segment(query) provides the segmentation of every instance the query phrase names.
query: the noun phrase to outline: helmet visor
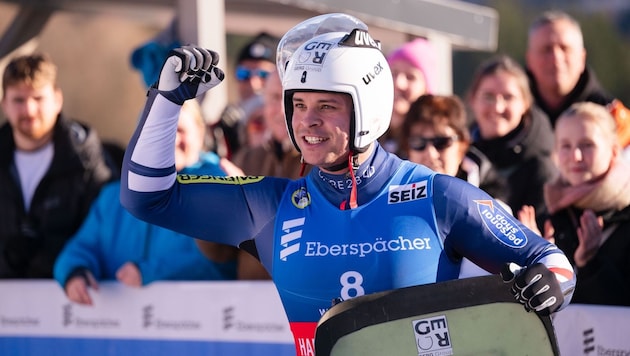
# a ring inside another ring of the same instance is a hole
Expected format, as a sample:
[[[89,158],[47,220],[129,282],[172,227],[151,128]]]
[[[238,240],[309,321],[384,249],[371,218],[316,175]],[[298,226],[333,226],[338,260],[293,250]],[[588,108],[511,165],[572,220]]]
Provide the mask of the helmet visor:
[[[331,32],[344,32],[349,33],[354,29],[358,28],[367,31],[367,25],[360,20],[350,15],[341,13],[332,13],[317,16],[304,21],[295,26],[284,35],[280,41],[277,49],[276,60],[277,70],[282,81],[283,79],[287,64],[290,58],[297,49],[305,42],[319,35]]]

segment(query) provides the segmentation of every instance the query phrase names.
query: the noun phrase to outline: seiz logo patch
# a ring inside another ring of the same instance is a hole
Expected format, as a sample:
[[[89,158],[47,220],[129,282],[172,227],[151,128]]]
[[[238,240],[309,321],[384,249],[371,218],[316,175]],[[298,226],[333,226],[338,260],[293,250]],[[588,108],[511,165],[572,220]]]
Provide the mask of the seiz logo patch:
[[[306,188],[302,187],[292,193],[291,200],[294,206],[300,209],[303,209],[310,205],[311,201],[310,195],[306,190]]]
[[[304,217],[285,221],[282,224],[282,230],[284,234],[281,236],[280,243],[282,248],[280,252],[279,260],[286,261],[288,256],[295,253],[299,251],[300,247],[300,242],[298,241],[302,236],[303,229],[297,229],[304,225],[305,221]]]
[[[453,355],[453,352],[447,320],[445,315],[440,315],[438,316],[411,321],[416,341],[417,350],[419,356],[440,355],[448,356],[449,355]]]
[[[493,200],[473,200],[477,205],[477,209],[484,224],[495,237],[504,244],[510,247],[517,248],[523,248],[527,243],[527,237],[523,231],[517,226],[513,219],[499,209],[495,209]]]
[[[388,200],[388,204],[403,203],[423,199],[427,197],[427,180],[419,182],[403,185],[393,185],[389,186]]]
[[[260,182],[265,176],[250,176],[236,177],[203,175],[185,174],[177,174],[177,181],[182,184],[203,183],[215,183],[220,184],[239,185]]]

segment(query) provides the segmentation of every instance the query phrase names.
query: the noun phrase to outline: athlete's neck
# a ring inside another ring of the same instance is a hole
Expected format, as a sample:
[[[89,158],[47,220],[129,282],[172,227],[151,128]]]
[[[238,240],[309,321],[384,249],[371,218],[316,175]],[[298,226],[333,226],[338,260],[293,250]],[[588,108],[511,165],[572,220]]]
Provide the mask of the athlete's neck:
[[[346,160],[345,169],[341,170],[332,171],[321,168],[317,170],[316,169],[318,177],[336,190],[343,191],[350,189],[351,179],[348,163]],[[360,154],[359,163],[358,167],[355,167],[355,173],[358,187],[365,184],[374,174],[376,170],[375,165],[375,153],[376,155],[375,145],[371,145],[369,149]]]
[[[394,155],[389,153],[375,143],[372,151],[372,155],[362,162],[359,167],[355,172],[356,183],[358,190],[358,199],[359,205],[371,200],[382,188],[400,165],[401,160]],[[348,199],[352,186],[352,180],[348,170],[343,173],[335,174],[327,173],[316,167],[310,171],[309,176],[318,187],[326,199],[336,206],[340,206],[340,203]]]
[[[327,174],[337,175],[341,175],[345,174],[349,172],[349,167],[348,156],[343,160],[336,164],[326,167],[319,167],[320,170]],[[360,165],[371,157],[374,151],[375,143],[371,143],[365,151],[356,155],[356,158],[353,157],[357,165],[361,166]]]

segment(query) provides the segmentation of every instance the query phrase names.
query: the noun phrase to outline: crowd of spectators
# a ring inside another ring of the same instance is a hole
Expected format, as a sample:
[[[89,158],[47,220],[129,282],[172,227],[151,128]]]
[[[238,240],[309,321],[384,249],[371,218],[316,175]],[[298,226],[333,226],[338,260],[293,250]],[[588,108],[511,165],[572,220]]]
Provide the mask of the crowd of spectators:
[[[457,176],[491,194],[527,226],[553,242],[565,252],[579,273],[573,303],[630,305],[630,244],[625,236],[630,225],[630,170],[624,157],[630,143],[630,114],[622,102],[605,91],[587,60],[580,24],[565,12],[549,11],[536,18],[529,27],[524,65],[509,55],[497,54],[478,66],[465,97],[436,94],[436,53],[429,40],[418,38],[402,45],[387,55],[394,82],[394,109],[389,130],[379,141],[385,149],[443,174]],[[73,302],[91,304],[88,288],[98,289],[98,280],[117,280],[130,286],[142,286],[156,280],[191,279],[269,279],[269,275],[255,257],[233,248],[198,241],[135,219],[118,203],[120,160],[101,142],[93,128],[62,115],[63,97],[53,60],[43,53],[12,58],[2,75],[2,109],[8,121],[0,130],[0,278],[55,278]],[[294,179],[306,173],[299,152],[295,149],[285,127],[282,84],[275,67],[275,51],[279,38],[262,32],[240,50],[233,73],[238,84],[239,101],[226,107],[218,123],[205,131],[205,122],[196,102],[189,122],[183,117],[179,150],[182,156],[175,164],[180,174],[237,175],[265,175]],[[210,134],[214,147],[202,146]]]

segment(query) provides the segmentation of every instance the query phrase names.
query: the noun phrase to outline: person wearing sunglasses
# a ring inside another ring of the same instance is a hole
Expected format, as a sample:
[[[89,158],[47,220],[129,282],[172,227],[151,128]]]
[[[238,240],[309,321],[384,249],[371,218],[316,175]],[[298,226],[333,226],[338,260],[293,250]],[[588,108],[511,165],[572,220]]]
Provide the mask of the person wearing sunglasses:
[[[215,143],[213,150],[223,157],[232,158],[237,151],[248,144],[244,127],[248,122],[246,114],[253,107],[261,107],[263,102],[262,93],[266,80],[272,72],[276,70],[275,57],[276,47],[279,39],[265,32],[261,32],[250,41],[239,51],[235,65],[234,77],[239,101],[226,107],[222,114],[220,120],[212,127],[212,132]]]
[[[431,94],[436,88],[438,79],[435,73],[437,62],[436,51],[431,42],[423,38],[417,38],[400,46],[387,55],[387,60],[392,72],[394,87],[394,101],[391,122],[387,131],[379,140],[385,149],[406,159],[406,152],[400,143],[401,138],[404,134],[402,130],[402,125],[405,115],[409,110],[411,104],[420,96],[424,94]]]
[[[534,105],[526,74],[523,68],[511,57],[504,55],[498,55],[487,60],[479,66],[472,80],[468,95],[468,102],[474,116],[474,123],[472,131],[472,145],[485,154],[492,163],[497,172],[506,182],[505,201],[516,214],[525,206],[535,207],[537,225],[542,230],[546,216],[546,212],[543,193],[543,187],[546,182],[556,176],[557,170],[552,159],[554,140],[552,127],[546,115]]]
[[[502,194],[505,189],[505,183],[496,173],[487,157],[471,144],[471,140],[465,107],[461,99],[455,95],[440,95],[424,94],[412,103],[409,110],[405,116],[402,126],[402,145],[410,161],[424,165],[439,173],[455,176],[483,189],[496,199],[501,200],[505,198]]]
[[[424,165],[438,173],[454,176],[464,180],[473,185],[481,188],[488,193],[511,214],[511,209],[502,201],[504,197],[499,195],[504,191],[505,183],[496,173],[487,157],[477,149],[470,145],[471,141],[465,107],[461,99],[455,95],[440,95],[426,94],[421,96],[411,104],[401,126],[401,147],[406,153],[409,161]],[[459,277],[463,278],[489,274],[488,272],[467,259],[463,258]]]
[[[270,71],[262,69],[251,69],[244,66],[238,66],[236,69],[235,76],[238,82],[244,82],[259,78],[259,79],[264,82],[270,74]]]
[[[235,76],[238,94],[241,100],[246,100],[256,95],[261,94],[266,80],[271,72],[276,71],[275,60],[275,53],[277,44],[279,39],[265,32],[261,32],[242,48],[239,53],[237,58],[235,70]]]

